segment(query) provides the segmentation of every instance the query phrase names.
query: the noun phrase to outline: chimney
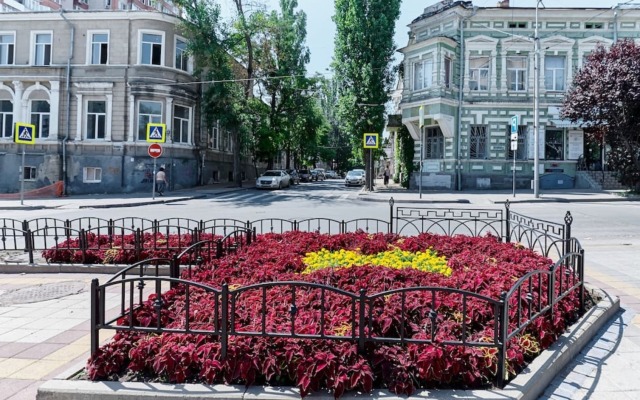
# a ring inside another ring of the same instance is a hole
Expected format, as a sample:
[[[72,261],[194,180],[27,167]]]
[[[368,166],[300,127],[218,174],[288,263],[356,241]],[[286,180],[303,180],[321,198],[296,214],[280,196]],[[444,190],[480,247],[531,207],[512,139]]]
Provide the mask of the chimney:
[[[497,6],[500,8],[509,8],[509,0],[502,0],[498,2]]]

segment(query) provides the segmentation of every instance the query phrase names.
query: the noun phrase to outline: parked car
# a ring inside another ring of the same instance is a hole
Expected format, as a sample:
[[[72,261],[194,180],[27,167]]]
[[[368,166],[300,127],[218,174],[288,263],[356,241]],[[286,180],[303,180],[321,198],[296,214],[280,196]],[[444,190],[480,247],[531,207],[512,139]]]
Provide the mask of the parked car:
[[[311,182],[312,178],[311,172],[307,169],[302,169],[298,171],[300,182]]]
[[[256,188],[279,189],[290,186],[291,179],[289,175],[286,171],[280,170],[268,170],[256,179]]]
[[[338,179],[339,177],[337,172],[332,170],[328,170],[324,172],[327,179]]]
[[[345,186],[361,186],[365,184],[365,176],[363,171],[359,170],[352,170],[347,173],[345,180]]]
[[[291,183],[292,185],[299,184],[300,182],[300,177],[297,170],[293,169],[287,170],[287,172],[290,175],[291,179]]]
[[[310,171],[312,176],[312,180],[315,181],[324,181],[324,174],[316,169],[314,169]]]

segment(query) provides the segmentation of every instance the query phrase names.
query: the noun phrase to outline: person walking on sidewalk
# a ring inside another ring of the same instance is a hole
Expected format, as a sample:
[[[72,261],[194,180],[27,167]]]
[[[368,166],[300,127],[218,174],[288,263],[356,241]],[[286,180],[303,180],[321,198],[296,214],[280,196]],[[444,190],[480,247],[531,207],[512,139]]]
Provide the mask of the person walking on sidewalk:
[[[389,167],[387,166],[384,171],[384,185],[387,186],[388,186],[389,183],[390,173]]]
[[[156,190],[160,196],[163,196],[167,184],[168,186],[168,180],[167,182],[165,171],[163,167],[161,167],[157,173],[155,179],[156,186]]]

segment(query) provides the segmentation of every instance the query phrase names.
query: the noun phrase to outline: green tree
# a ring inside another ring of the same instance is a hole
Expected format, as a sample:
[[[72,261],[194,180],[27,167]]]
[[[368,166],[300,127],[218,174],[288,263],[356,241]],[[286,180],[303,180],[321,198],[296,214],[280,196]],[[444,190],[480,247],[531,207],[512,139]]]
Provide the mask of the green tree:
[[[349,135],[355,159],[359,162],[363,161],[362,135],[367,132],[382,133],[385,124],[384,105],[389,99],[389,90],[395,77],[391,65],[395,49],[393,39],[396,21],[399,17],[401,0],[336,0],[334,20],[336,24],[335,52],[333,66],[339,90],[338,115],[343,131]]]
[[[297,0],[280,0],[280,13],[274,11],[262,17],[263,32],[257,37],[256,58],[261,70],[257,73],[260,94],[269,106],[268,119],[272,134],[266,147],[275,145],[268,161],[272,160],[280,150],[284,150],[286,154],[286,167],[289,168],[293,157],[294,139],[294,127],[297,113],[301,112],[300,103],[310,95],[308,90],[312,83],[305,77],[306,71],[306,65],[309,61],[309,51],[305,44],[306,38],[306,14],[301,11],[296,11],[298,4]]]
[[[601,142],[603,138],[611,148],[608,157],[608,165],[617,172],[620,182],[636,190],[640,190],[640,46],[632,40],[624,40],[613,44],[609,49],[600,46],[589,56],[586,63],[575,75],[571,86],[564,99],[562,117],[568,119],[575,123],[580,121],[583,125],[588,140]]]

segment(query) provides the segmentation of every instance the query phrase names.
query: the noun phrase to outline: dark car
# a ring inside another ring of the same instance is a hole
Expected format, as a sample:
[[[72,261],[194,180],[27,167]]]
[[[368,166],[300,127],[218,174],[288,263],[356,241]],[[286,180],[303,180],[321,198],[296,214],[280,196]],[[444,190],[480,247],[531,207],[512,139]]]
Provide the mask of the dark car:
[[[300,182],[300,177],[297,170],[293,169],[290,169],[286,171],[291,177],[291,183],[292,185],[299,184]]]
[[[302,169],[298,171],[298,173],[300,182],[311,182],[312,178],[311,172],[307,169]]]

